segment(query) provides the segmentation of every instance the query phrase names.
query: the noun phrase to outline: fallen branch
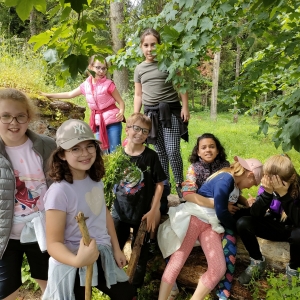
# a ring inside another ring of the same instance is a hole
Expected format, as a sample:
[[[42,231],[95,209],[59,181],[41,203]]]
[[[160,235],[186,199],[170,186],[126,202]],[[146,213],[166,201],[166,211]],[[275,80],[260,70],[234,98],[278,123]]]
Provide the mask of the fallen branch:
[[[128,266],[127,270],[127,274],[129,277],[129,283],[132,283],[138,262],[140,256],[141,248],[144,242],[145,235],[147,231],[147,224],[146,220],[145,220],[141,222],[139,229],[136,236],[135,242],[133,247],[132,252]]]
[[[86,218],[82,212],[79,212],[77,216],[75,218],[78,224],[80,231],[82,235],[84,244],[87,246],[90,244],[91,239],[85,221],[85,220],[89,218],[87,216]],[[93,265],[93,264],[87,266],[86,276],[85,283],[85,300],[91,300],[91,294],[92,286],[91,288],[92,283]]]

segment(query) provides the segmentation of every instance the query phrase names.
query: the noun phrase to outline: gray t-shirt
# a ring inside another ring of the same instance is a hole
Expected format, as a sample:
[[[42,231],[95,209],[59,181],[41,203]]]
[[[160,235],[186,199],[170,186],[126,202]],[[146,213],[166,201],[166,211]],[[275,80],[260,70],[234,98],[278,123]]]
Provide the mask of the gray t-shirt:
[[[64,243],[68,249],[75,253],[78,249],[82,236],[79,229],[78,224],[75,219],[79,211],[83,212],[88,219],[86,220],[86,224],[89,231],[90,237],[95,239],[97,244],[107,245],[111,245],[110,238],[107,231],[106,222],[106,206],[103,189],[103,183],[94,181],[88,176],[82,180],[74,180],[73,185],[63,180],[64,181],[53,183],[45,194],[44,199],[45,210],[55,209],[66,212],[66,223],[64,237]]]
[[[168,103],[180,101],[178,93],[174,88],[171,81],[166,83],[166,78],[168,77],[168,73],[159,70],[157,62],[149,63],[143,62],[137,66],[134,73],[134,83],[141,83],[142,87],[142,104],[147,105],[156,105],[160,102],[164,102]]]

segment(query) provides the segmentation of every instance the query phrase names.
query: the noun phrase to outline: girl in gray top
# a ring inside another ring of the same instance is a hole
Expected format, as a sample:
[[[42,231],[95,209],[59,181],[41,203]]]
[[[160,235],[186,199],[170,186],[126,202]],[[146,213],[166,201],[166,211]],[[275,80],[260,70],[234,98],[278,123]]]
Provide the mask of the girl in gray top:
[[[48,263],[49,256],[47,252],[42,252],[37,242],[35,230],[31,230],[36,221],[43,222],[44,207],[43,202],[43,197],[50,183],[45,177],[47,160],[55,146],[54,140],[46,136],[36,134],[28,129],[29,122],[35,118],[35,109],[31,101],[25,94],[17,89],[0,89],[0,214],[1,218],[0,227],[0,299],[17,299],[18,289],[22,285],[21,276],[22,259],[25,252],[30,267],[31,277],[35,279],[44,292],[47,283]]]
[[[181,106],[179,97],[171,82],[165,82],[169,74],[158,69],[158,64],[153,53],[156,45],[160,43],[160,34],[155,30],[150,28],[145,30],[141,36],[141,43],[140,45],[146,60],[137,66],[134,73],[135,90],[134,103],[134,112],[140,112],[142,104],[144,105],[144,112],[152,119],[152,129],[148,137],[147,142],[155,145],[155,149],[158,155],[163,168],[169,180],[169,162],[173,172],[176,184],[176,189],[180,199],[182,199],[181,188],[181,184],[183,181],[183,165],[180,150],[180,137],[188,142],[188,136],[187,123],[190,117],[188,105],[188,97],[187,93],[181,95],[182,106]]]

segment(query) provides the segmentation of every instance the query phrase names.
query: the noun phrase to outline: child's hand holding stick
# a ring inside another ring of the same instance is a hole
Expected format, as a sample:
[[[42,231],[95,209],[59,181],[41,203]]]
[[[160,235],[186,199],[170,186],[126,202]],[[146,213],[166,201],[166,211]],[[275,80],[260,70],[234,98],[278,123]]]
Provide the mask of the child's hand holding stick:
[[[128,272],[126,272],[129,277],[129,282],[132,283],[136,269],[137,265],[140,255],[141,248],[144,242],[146,231],[147,233],[147,224],[146,220],[143,220],[140,225],[138,232],[136,236],[135,242],[133,247],[132,252],[128,266],[127,271]]]
[[[90,244],[91,240],[85,221],[87,219],[82,212],[79,212],[77,216],[75,218],[78,224],[80,231],[82,235],[84,244],[87,246]],[[93,268],[93,264],[87,266],[86,276],[85,285],[85,300],[90,300],[91,298],[91,288],[92,280]]]

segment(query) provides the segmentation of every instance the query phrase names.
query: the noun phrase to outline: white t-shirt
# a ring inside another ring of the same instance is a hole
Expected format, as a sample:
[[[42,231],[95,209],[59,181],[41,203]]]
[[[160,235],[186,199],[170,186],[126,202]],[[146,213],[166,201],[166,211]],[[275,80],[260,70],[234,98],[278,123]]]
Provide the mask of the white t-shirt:
[[[106,225],[106,205],[104,197],[103,186],[102,181],[98,182],[93,181],[88,175],[84,180],[74,180],[73,185],[64,180],[60,182],[53,183],[45,194],[44,201],[45,211],[53,209],[66,212],[66,223],[64,237],[64,243],[72,252],[76,252],[79,248],[80,240],[82,236],[79,229],[78,224],[75,218],[80,211],[87,217],[86,224],[91,238],[95,239],[97,244],[107,245],[111,245]]]
[[[33,144],[29,137],[26,142],[20,146],[10,147],[6,146],[5,149],[12,163],[15,176],[16,184],[15,199],[14,216],[30,215],[35,212],[44,210],[43,198],[47,188],[46,181],[41,158],[32,148]],[[13,223],[10,239],[20,239],[20,235],[25,223],[19,223],[17,224]]]

